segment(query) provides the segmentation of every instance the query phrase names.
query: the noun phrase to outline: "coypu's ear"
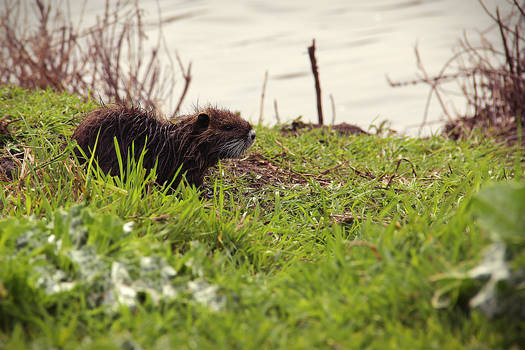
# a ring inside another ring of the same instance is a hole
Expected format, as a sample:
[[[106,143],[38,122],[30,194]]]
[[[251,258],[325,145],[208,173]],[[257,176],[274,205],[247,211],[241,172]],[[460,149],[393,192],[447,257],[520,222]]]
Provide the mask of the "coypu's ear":
[[[210,118],[209,115],[203,112],[202,112],[197,116],[197,120],[195,123],[194,127],[194,131],[202,132],[208,128],[210,122]]]

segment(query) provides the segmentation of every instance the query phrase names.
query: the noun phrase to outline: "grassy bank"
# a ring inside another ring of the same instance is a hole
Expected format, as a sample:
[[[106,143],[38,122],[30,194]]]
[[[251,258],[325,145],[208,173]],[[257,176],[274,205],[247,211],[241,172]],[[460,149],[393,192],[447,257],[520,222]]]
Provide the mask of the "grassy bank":
[[[49,347],[72,349],[261,348],[425,348],[493,348],[517,346],[523,341],[523,321],[505,313],[491,318],[479,310],[468,307],[486,280],[453,278],[453,272],[467,272],[480,263],[485,248],[494,242],[493,226],[477,219],[492,217],[490,202],[509,204],[504,198],[490,196],[494,183],[507,183],[506,191],[520,194],[524,185],[521,152],[480,138],[454,142],[438,137],[423,139],[368,136],[342,136],[317,129],[294,136],[281,134],[278,129],[257,128],[257,141],[246,160],[223,163],[211,172],[201,192],[181,185],[175,194],[156,187],[140,168],[124,181],[81,167],[73,159],[67,141],[82,114],[97,107],[72,96],[4,88],[0,90],[0,114],[22,119],[11,124],[1,152],[19,154],[23,165],[21,179],[0,184],[0,348]],[[516,234],[508,246],[520,260],[514,268],[524,267],[523,240]],[[509,219],[509,231],[524,220],[519,215]],[[520,212],[511,202],[508,213]]]

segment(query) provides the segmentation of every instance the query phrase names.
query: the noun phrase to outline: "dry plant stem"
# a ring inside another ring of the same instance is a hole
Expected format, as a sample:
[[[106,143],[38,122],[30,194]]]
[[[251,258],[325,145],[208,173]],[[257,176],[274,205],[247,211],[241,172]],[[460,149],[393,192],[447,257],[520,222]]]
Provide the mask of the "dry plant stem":
[[[275,116],[277,123],[277,124],[281,124],[280,118],[278,110],[277,100],[275,98],[274,100],[274,104],[273,102],[274,106]]]
[[[163,28],[163,24],[165,21],[162,17],[162,13],[160,4],[158,0],[156,0],[157,8],[157,12],[158,22],[157,20],[158,39],[157,46],[160,47],[162,41],[164,47],[167,48],[168,46],[164,33]],[[186,78],[187,75],[189,75],[191,67],[191,61],[189,64],[188,69],[188,73],[184,74],[185,70],[182,65],[179,59],[179,66],[184,79],[185,79],[185,86],[177,104],[179,108],[186,93],[186,91],[189,87],[189,83]],[[172,56],[168,50],[164,50],[169,63],[169,66],[172,72],[176,71],[174,63]],[[172,107],[173,103],[174,94],[170,94],[168,101],[168,106]],[[178,53],[175,51],[176,55]],[[190,78],[191,81],[191,75]]]
[[[417,178],[417,174],[415,170],[415,168],[412,162],[409,160],[405,158],[402,158],[397,161],[397,164],[393,174],[389,177],[387,184],[385,187],[377,187],[380,189],[389,189],[391,184],[393,180],[397,174],[399,168],[402,161],[406,161],[407,162],[411,165],[413,177]],[[384,175],[380,177],[381,178],[383,178]]]
[[[349,166],[349,167],[354,173],[363,178],[368,180],[372,179],[376,179],[376,176],[368,171],[364,172],[350,165]]]
[[[259,126],[262,122],[263,118],[264,101],[265,95],[265,93],[268,77],[268,71],[265,72],[265,73],[262,90],[261,94],[260,113],[258,122]]]
[[[388,82],[393,86],[400,86],[423,83],[431,87],[425,108],[424,121],[420,129],[426,124],[431,96],[435,93],[443,111],[449,118],[444,131],[448,136],[455,139],[469,134],[472,130],[479,128],[495,136],[502,141],[513,142],[515,138],[516,120],[520,119],[525,122],[522,111],[525,110],[525,78],[523,74],[525,70],[525,61],[523,57],[523,44],[525,39],[522,34],[525,23],[523,7],[518,0],[508,1],[512,5],[508,15],[503,16],[497,8],[492,14],[481,0],[480,4],[494,22],[493,30],[498,30],[500,38],[499,46],[488,41],[483,34],[480,34],[480,45],[473,46],[465,33],[460,42],[460,50],[453,55],[443,66],[437,75],[430,78],[424,69],[416,46],[416,56],[418,60],[418,68],[423,73],[423,77],[415,80],[403,82],[393,82],[387,77]],[[466,100],[467,106],[467,115],[457,120],[450,120],[451,115],[441,99],[442,93],[448,93],[443,88],[443,82],[455,81]]]
[[[518,0],[513,0],[513,2],[516,7],[520,12],[523,17],[525,17],[525,11],[523,7],[518,3]]]
[[[310,59],[312,72],[314,76],[316,93],[317,108],[318,114],[318,124],[322,126],[324,122],[323,119],[322,104],[321,95],[321,91],[318,71],[318,67],[315,55],[315,50],[316,48],[315,43],[315,39],[312,40],[312,45],[308,47],[308,51]]]
[[[432,79],[426,71],[422,62],[417,45],[416,45],[414,49],[417,60],[417,65],[419,70],[423,73],[424,77],[424,81],[430,85],[431,87],[425,108],[424,120],[419,132],[421,132],[422,128],[425,124],[428,119],[428,112],[432,94],[433,93],[435,94],[441,106],[444,113],[445,113],[449,120],[453,119],[447,109],[438,89],[438,83],[439,79]]]
[[[32,168],[34,164],[34,158],[31,152],[31,149],[27,147],[24,147],[24,157],[23,159],[19,177],[20,181],[19,182],[19,186],[21,186],[24,181],[23,180],[28,176],[30,172],[30,168],[29,164],[30,164]]]
[[[331,100],[332,116],[332,123],[330,124],[334,125],[335,123],[336,118],[336,114],[335,101],[332,94],[329,94],[330,102]]]
[[[520,46],[520,41],[518,35],[519,30],[518,25],[516,25],[515,30],[515,39],[514,37],[515,44],[516,62],[518,63],[517,66],[517,70],[516,74],[518,78],[520,77],[523,72],[522,69],[520,62],[521,62],[521,57],[520,49],[519,44]]]
[[[499,11],[499,9],[496,9],[497,20],[498,26],[500,33],[502,42],[504,47],[506,60],[509,67],[510,73],[513,74],[514,72],[514,66],[513,61],[509,52],[509,50],[505,33],[501,19]]]
[[[346,162],[341,162],[337,165],[321,172],[319,174],[326,175],[330,173],[348,163],[348,161],[344,161]]]
[[[183,101],[189,88],[190,83],[192,78],[191,73],[191,68],[192,62],[189,62],[188,67],[187,65],[187,70],[185,73],[184,67],[181,60],[179,55],[176,52],[176,57],[179,64],[179,67],[183,75],[184,81],[185,79],[185,84],[182,92],[176,107],[171,117],[175,117],[179,112]]]
[[[283,153],[292,155],[292,156],[296,157],[296,155],[295,153],[291,151],[282,144],[279,140],[275,139],[275,143],[281,147]]]
[[[0,84],[13,84],[30,89],[50,87],[59,92],[64,91],[100,99],[104,102],[113,102],[143,105],[145,107],[159,110],[161,103],[171,96],[175,84],[173,64],[170,70],[160,65],[160,54],[164,49],[160,36],[149,55],[145,54],[146,37],[142,18],[143,14],[136,1],[124,1],[114,2],[106,0],[102,15],[96,18],[96,22],[86,28],[81,28],[82,18],[76,24],[72,23],[68,0],[61,2],[59,7],[55,2],[40,0],[28,0],[14,1],[4,0],[0,12],[0,42],[4,43],[0,55]],[[180,66],[187,84],[181,98],[185,96],[189,81],[190,65],[187,70]],[[162,33],[159,23],[159,32]]]
[[[490,11],[482,0],[478,0],[478,1],[484,10],[487,15],[495,22],[498,23],[498,20],[496,15],[495,15]],[[523,7],[525,4],[524,5],[520,5],[517,0],[513,0],[513,4],[518,10],[521,14],[523,16],[525,16]],[[507,24],[502,23],[504,29],[510,32],[513,29],[506,25]],[[524,38],[520,36],[520,40],[524,40]]]

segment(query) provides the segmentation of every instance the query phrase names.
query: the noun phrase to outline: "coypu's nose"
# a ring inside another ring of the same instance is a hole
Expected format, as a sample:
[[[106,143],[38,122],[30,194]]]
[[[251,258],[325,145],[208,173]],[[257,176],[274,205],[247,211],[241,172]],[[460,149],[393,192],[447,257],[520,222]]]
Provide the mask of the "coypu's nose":
[[[248,135],[248,136],[251,141],[254,141],[256,136],[256,134],[255,130],[251,129]]]

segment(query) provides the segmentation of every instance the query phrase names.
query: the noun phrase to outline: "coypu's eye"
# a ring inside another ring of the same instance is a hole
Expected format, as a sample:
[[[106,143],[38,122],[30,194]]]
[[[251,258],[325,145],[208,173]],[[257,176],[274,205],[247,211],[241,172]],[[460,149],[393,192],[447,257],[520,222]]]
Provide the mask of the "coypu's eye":
[[[221,128],[222,130],[226,131],[230,131],[234,128],[233,127],[232,125],[223,125]]]

